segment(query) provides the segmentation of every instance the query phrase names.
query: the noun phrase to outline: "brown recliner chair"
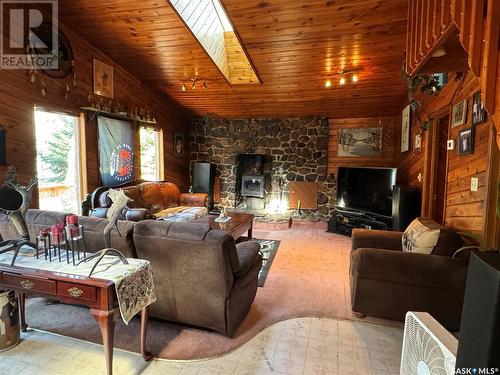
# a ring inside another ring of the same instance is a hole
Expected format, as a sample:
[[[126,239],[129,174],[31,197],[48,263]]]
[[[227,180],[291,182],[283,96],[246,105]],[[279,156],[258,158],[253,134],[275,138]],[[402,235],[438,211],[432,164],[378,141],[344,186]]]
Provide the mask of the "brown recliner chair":
[[[132,199],[124,213],[124,219],[132,221],[137,221],[156,218],[180,211],[185,208],[194,207],[208,207],[208,195],[201,193],[181,193],[177,185],[170,182],[143,182],[127,186],[113,188],[116,189],[122,189],[127,196]],[[99,187],[91,195],[91,202],[90,216],[105,218],[108,210],[112,203],[111,199],[108,196],[109,187]]]
[[[258,244],[254,242],[246,242],[235,245],[233,237],[223,231],[211,230],[207,224],[187,223],[173,223],[161,221],[145,220],[136,224],[134,228],[134,241],[138,258],[150,260],[154,278],[157,300],[150,308],[151,316],[170,321],[179,322],[211,329],[228,336],[232,336],[248,312],[256,294],[259,272],[262,262]]]
[[[350,263],[350,285],[352,310],[359,315],[367,315],[375,317],[404,321],[406,311],[421,311],[429,313],[449,330],[456,331],[460,328],[460,324],[470,252],[464,252],[454,257],[450,256],[462,245],[457,243],[449,243],[450,248],[447,255],[421,254],[402,251],[402,232],[395,232],[374,230],[354,229],[352,235],[352,249]]]

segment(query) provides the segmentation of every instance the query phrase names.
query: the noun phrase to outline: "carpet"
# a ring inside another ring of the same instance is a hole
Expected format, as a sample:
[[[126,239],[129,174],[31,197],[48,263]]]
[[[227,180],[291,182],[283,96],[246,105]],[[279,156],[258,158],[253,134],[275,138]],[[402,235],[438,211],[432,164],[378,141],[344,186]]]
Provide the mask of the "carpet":
[[[309,229],[305,227],[297,229],[290,229],[267,231],[253,229],[256,238],[280,240],[280,245],[264,288],[258,288],[255,300],[248,314],[233,337],[229,338],[211,331],[151,319],[148,329],[148,346],[155,356],[166,359],[201,359],[216,356],[232,350],[247,342],[265,328],[275,323],[286,319],[298,317],[324,317],[346,319],[355,319],[350,308],[349,281],[349,266],[350,238],[326,232],[322,229]],[[28,323],[35,328],[93,342],[101,343],[101,335],[97,324],[87,309],[60,304],[47,304],[45,299],[28,299],[27,314]],[[134,318],[127,327],[121,320],[117,321],[115,335],[115,347],[135,352],[139,352],[140,319]],[[401,326],[401,323],[389,323],[378,319],[366,318],[362,320],[368,322]]]

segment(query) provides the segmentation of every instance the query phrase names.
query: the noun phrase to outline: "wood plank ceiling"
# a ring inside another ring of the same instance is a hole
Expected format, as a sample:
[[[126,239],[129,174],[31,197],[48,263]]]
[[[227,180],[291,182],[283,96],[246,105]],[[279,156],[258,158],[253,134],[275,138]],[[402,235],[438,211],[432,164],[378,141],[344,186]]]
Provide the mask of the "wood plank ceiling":
[[[399,113],[407,85],[399,78],[405,46],[407,0],[309,0],[305,1],[291,0],[221,0],[263,83],[259,85],[230,86],[210,58],[176,14],[166,0],[66,0],[60,3],[61,21],[70,27],[152,88],[168,95],[198,115],[212,114],[227,117],[284,117],[318,115],[334,118],[394,115]],[[182,82],[188,82],[195,75],[207,81],[208,90],[181,90]],[[347,79],[345,86],[339,87],[339,69],[358,69],[359,82],[354,83]],[[330,78],[333,86],[328,89],[323,85]]]

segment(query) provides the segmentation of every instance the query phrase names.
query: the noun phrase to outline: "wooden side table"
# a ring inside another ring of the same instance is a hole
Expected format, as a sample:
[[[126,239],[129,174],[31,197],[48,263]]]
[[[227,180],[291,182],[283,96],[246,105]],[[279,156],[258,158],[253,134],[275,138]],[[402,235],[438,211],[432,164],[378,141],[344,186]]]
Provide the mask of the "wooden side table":
[[[114,330],[116,320],[120,315],[114,283],[107,280],[98,279],[21,267],[0,264],[0,289],[8,289],[15,290],[19,297],[21,328],[25,332],[27,328],[25,317],[25,299],[26,293],[37,296],[46,297],[58,300],[64,303],[84,305],[90,308],[90,312],[98,323],[102,334],[107,373],[111,375],[112,371],[114,340]],[[152,356],[147,350],[146,345],[147,328],[149,313],[149,307],[144,307],[141,313],[141,353],[145,361],[151,360]]]

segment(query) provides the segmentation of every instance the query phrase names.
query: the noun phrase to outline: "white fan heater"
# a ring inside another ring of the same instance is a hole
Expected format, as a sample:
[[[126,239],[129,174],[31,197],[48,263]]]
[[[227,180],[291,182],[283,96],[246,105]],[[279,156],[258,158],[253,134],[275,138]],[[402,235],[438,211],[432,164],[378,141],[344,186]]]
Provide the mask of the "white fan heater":
[[[455,366],[458,341],[455,337],[437,322],[430,314],[422,312],[408,312],[406,316],[405,323],[400,375],[451,375],[455,374]]]

